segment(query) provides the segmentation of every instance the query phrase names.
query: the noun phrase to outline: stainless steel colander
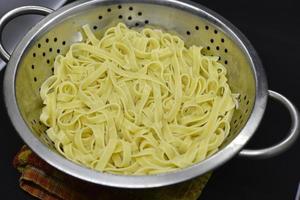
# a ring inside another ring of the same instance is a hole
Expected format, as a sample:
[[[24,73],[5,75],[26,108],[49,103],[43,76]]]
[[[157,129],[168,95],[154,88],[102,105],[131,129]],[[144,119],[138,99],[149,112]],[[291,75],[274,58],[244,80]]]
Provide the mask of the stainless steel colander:
[[[164,186],[187,180],[203,174],[219,166],[237,154],[241,156],[255,158],[266,158],[279,154],[288,148],[296,139],[299,133],[299,115],[294,105],[282,95],[267,89],[267,83],[261,62],[254,49],[244,35],[229,22],[214,12],[200,5],[188,1],[166,0],[92,0],[75,2],[56,11],[36,6],[21,7],[9,12],[0,19],[0,36],[5,25],[15,17],[25,14],[37,14],[48,15],[28,32],[15,49],[11,56],[7,52],[0,43],[0,54],[3,59],[8,61],[4,81],[5,102],[12,122],[19,134],[32,150],[51,165],[66,173],[86,181],[109,186],[128,188],[146,188]],[[99,36],[110,26],[115,25],[119,22],[123,22],[132,28],[136,27],[151,26],[179,34],[185,41],[187,45],[200,45],[205,47],[203,53],[207,55],[216,55],[220,57],[220,62],[225,65],[228,71],[229,83],[233,92],[240,94],[239,107],[235,112],[231,124],[231,133],[218,152],[205,160],[190,167],[175,172],[148,176],[124,176],[97,172],[74,163],[66,159],[57,153],[52,144],[45,133],[46,127],[39,122],[42,105],[42,101],[39,95],[40,86],[53,72],[53,62],[57,54],[65,54],[72,43],[82,41],[81,27],[86,24],[90,24],[95,34]],[[288,136],[280,143],[268,148],[257,150],[242,150],[243,147],[253,135],[261,120],[265,109],[268,95],[278,100],[285,105],[291,114],[292,124]]]

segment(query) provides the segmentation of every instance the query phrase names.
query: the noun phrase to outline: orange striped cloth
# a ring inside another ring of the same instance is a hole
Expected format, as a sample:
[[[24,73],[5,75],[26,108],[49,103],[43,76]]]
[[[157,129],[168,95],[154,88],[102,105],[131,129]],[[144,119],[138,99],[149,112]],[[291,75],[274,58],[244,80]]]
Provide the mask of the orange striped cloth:
[[[67,175],[57,170],[48,164],[31,151],[28,147],[24,145],[15,157],[13,161],[14,166],[21,174],[19,181],[22,189],[31,195],[39,199],[46,200],[110,200],[118,199],[127,200],[194,200],[198,199],[209,178],[211,173],[202,176],[186,182],[175,185],[160,188],[135,190],[125,189],[119,189],[91,184]]]

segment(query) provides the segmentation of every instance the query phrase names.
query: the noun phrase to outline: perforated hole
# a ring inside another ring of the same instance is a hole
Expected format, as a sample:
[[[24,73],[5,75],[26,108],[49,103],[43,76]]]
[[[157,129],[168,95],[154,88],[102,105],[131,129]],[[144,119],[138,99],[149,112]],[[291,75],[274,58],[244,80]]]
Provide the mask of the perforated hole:
[[[187,31],[186,34],[189,35],[191,34],[190,31]]]
[[[199,26],[195,26],[195,30],[199,30]]]
[[[209,30],[209,26],[206,25],[205,28],[205,30]]]
[[[129,10],[132,11],[133,9],[133,7],[129,7]]]
[[[52,45],[58,41],[59,40],[58,37],[52,37],[54,38],[48,37],[41,40],[41,41],[37,43],[37,49],[39,49],[42,51],[38,52],[33,52],[32,54],[35,59],[36,62],[30,65],[32,71],[33,69],[34,71],[34,76],[32,79],[33,83],[38,82],[39,76],[39,71],[40,69],[44,69],[45,65],[44,65],[40,62],[43,62],[49,66],[48,71],[49,69],[52,74],[54,72],[53,63],[54,60],[57,54],[61,53],[62,49],[59,48],[55,49]],[[67,42],[66,40],[62,40],[61,43],[62,46],[66,46]],[[40,80],[44,80],[43,76]],[[52,52],[55,52],[55,54],[52,54]],[[53,42],[51,46],[51,41]],[[43,49],[44,51],[41,50]],[[48,41],[48,45],[47,43]]]
[[[142,12],[138,12],[138,16],[142,16]]]
[[[103,18],[100,14],[100,16],[98,16],[98,19],[101,20]]]
[[[108,7],[107,12],[111,12],[111,8],[109,8]]]
[[[214,30],[214,33],[217,34],[219,32],[216,30]]]
[[[118,9],[122,9],[122,5],[118,5]]]
[[[93,26],[93,28],[95,31],[98,27],[97,26]]]
[[[145,20],[145,24],[149,24],[149,20]]]
[[[129,15],[128,20],[132,20],[132,17],[130,16]]]
[[[235,132],[240,131],[238,130],[242,128],[242,126],[247,119],[248,114],[249,116],[250,106],[250,100],[249,100],[247,95],[241,95],[238,97],[239,103],[239,109],[234,112],[237,112],[234,116],[232,120],[231,131],[231,132]]]
[[[243,118],[242,120],[241,118],[240,125],[242,125],[244,121],[243,122]]]

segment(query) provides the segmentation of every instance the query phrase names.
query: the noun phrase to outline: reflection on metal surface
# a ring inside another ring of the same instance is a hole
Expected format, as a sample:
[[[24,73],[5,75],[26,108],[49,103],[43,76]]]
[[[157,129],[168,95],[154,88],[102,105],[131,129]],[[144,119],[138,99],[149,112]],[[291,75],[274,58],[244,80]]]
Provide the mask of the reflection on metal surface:
[[[300,181],[298,187],[295,200],[300,200]]]

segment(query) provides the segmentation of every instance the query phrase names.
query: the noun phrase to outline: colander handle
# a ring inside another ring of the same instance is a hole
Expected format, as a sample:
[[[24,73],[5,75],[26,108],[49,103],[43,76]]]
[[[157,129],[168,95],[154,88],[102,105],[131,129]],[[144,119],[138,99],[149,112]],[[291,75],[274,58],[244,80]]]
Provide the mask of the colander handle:
[[[4,47],[2,41],[2,35],[4,27],[12,20],[17,17],[22,15],[31,14],[37,14],[46,16],[47,15],[53,12],[53,10],[45,7],[39,6],[23,6],[14,9],[8,12],[0,18],[0,57],[6,62],[8,62],[10,58],[10,55]]]
[[[289,133],[287,137],[283,140],[277,144],[273,146],[267,148],[255,150],[243,149],[239,154],[239,156],[243,157],[252,158],[267,158],[275,156],[283,152],[289,148],[297,139],[299,135],[300,128],[299,119],[300,118],[299,113],[297,109],[294,104],[290,102],[287,98],[280,94],[276,92],[269,90],[269,96],[274,99],[283,104],[288,110],[291,117],[291,125]]]

